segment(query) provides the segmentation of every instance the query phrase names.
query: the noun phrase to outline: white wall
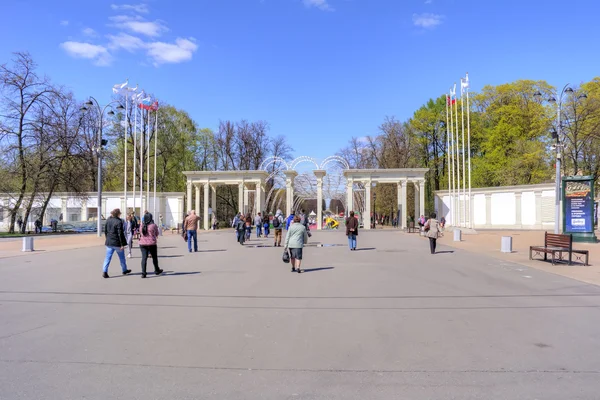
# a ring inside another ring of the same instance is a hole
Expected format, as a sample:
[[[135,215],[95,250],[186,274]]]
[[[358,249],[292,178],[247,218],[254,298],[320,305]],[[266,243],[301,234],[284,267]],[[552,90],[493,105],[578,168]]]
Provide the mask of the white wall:
[[[472,226],[476,229],[492,229],[496,228],[503,229],[554,229],[554,212],[555,208],[554,183],[548,184],[514,186],[508,187],[482,188],[472,189],[471,209]],[[437,191],[435,195],[438,214],[445,217],[448,224],[452,226],[464,225],[464,222],[456,224],[452,217],[452,200],[447,191]],[[517,207],[517,193],[521,194],[519,207]],[[491,213],[487,216],[489,200]],[[541,201],[541,214],[539,205],[537,201]]]

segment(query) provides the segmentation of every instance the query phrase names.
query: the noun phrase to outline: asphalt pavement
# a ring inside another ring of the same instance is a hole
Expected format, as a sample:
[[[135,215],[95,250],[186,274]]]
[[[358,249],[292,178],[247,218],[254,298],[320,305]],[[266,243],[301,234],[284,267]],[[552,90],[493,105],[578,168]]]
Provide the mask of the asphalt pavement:
[[[359,251],[349,252],[343,232],[316,232],[304,252],[304,274],[292,273],[281,260],[282,248],[272,248],[272,239],[252,239],[247,246],[239,246],[230,230],[200,234],[199,253],[189,253],[180,236],[167,234],[160,238],[159,261],[166,275],[140,280],[140,249],[127,261],[134,274],[121,276],[116,255],[109,271],[111,279],[102,279],[103,246],[0,259],[0,399],[369,399],[480,399],[562,399],[600,399],[600,287],[463,250],[439,245],[440,254],[430,255],[426,239],[393,231],[359,232]]]

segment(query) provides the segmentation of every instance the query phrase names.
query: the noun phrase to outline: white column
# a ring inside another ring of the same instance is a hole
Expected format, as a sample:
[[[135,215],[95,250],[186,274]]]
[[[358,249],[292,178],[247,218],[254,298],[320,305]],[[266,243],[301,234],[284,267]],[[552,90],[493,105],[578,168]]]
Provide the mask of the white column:
[[[421,214],[420,204],[419,200],[420,194],[419,186],[417,181],[413,181],[414,193],[414,217],[416,222],[419,218]]]
[[[260,183],[256,183],[255,196],[255,202],[257,210],[256,210],[255,214],[259,212],[263,213],[263,204],[262,200],[263,196],[262,187]]]
[[[81,221],[87,221],[88,219],[88,213],[87,202],[86,200],[82,200],[81,211]]]
[[[365,214],[366,218],[363,218],[364,224],[364,229],[371,229],[371,186],[372,182],[370,180],[365,182]]]
[[[260,184],[261,190],[260,199],[262,206],[264,209],[264,211],[268,213],[269,210],[267,209],[268,207],[266,203],[266,188],[263,183],[262,181]],[[277,210],[271,210],[274,212]]]
[[[486,226],[487,228],[491,228],[492,224],[491,219],[492,208],[491,197],[492,196],[489,192],[485,194],[486,208]],[[453,224],[454,226],[458,226],[455,221],[455,217],[453,214]]]
[[[420,214],[424,214],[425,212],[425,182],[420,180],[419,185],[419,204]]]
[[[199,215],[200,213],[200,184],[196,184],[198,185],[195,185],[195,209],[196,215]]]
[[[401,183],[401,202],[402,200],[401,224],[400,226],[404,229],[408,228],[407,227],[407,189],[408,181],[406,180]]]
[[[66,222],[68,221],[67,208],[67,199],[66,197],[62,197],[61,200],[61,212],[63,215],[63,221],[61,222]]]
[[[187,205],[185,212],[187,213],[188,212],[192,209],[192,185],[191,181],[188,181],[187,184],[187,192],[186,197],[187,197],[186,201]]]
[[[542,218],[542,193],[541,191],[537,191],[536,193],[535,191],[535,205],[536,209],[535,216],[535,222],[536,228],[541,229],[543,229]]]
[[[216,192],[217,186],[215,185],[211,185],[211,204],[210,204],[212,211],[213,215],[216,215],[217,201]]]
[[[204,230],[208,231],[209,229],[209,199],[210,195],[209,191],[210,187],[208,183],[204,183],[204,207],[203,214]]]
[[[402,182],[400,181],[401,182],[397,182],[397,211],[400,211],[396,216],[399,214],[403,219],[404,217],[401,210],[402,204]],[[399,219],[397,227],[402,227],[401,221]]]
[[[515,213],[516,211],[515,223],[517,228],[522,228],[522,194],[521,192],[517,192],[516,194],[515,192]]]
[[[238,204],[239,212],[243,213],[244,211],[244,185],[243,181],[238,184],[238,191],[239,189],[238,198]]]
[[[349,216],[350,211],[355,211],[354,208],[353,199],[354,201],[353,194],[353,182],[350,178],[347,182],[347,205],[346,216]]]
[[[249,193],[247,188],[244,184],[244,206],[247,208],[243,210],[244,214],[248,213],[250,208],[249,197]]]
[[[314,173],[317,179],[317,230],[322,230],[323,210],[323,205],[322,207],[323,199],[323,178],[326,174],[326,170],[315,170]],[[311,210],[306,210],[309,211]]]

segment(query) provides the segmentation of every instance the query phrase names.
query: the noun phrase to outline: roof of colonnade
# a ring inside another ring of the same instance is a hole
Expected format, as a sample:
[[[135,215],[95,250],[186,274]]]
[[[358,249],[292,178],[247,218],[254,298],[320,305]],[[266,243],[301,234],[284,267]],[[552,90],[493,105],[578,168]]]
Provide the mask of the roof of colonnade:
[[[342,171],[346,179],[356,181],[368,181],[384,183],[397,183],[403,181],[425,181],[425,174],[430,170],[426,168],[398,168],[396,169],[349,169]]]
[[[224,184],[238,184],[244,182],[265,182],[269,175],[268,171],[258,170],[234,170],[232,171],[186,171],[182,172],[187,178],[188,182],[199,183]]]

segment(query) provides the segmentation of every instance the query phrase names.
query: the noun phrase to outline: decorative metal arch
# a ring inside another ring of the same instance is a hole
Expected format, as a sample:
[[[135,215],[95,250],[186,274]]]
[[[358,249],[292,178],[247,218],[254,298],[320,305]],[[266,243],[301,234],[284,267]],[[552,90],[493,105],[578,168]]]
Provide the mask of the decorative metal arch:
[[[266,170],[270,165],[278,163],[283,163],[281,164],[285,165],[286,169],[290,169],[290,164],[289,166],[285,160],[286,159],[280,158],[282,157],[271,156],[266,159],[260,164],[259,169],[260,170]]]
[[[330,156],[326,158],[325,158],[321,164],[320,169],[325,169],[326,165],[332,162],[337,162],[343,165],[344,169],[350,169],[350,167],[347,161],[341,157],[339,156]]]
[[[307,162],[311,163],[315,166],[316,170],[320,168],[318,164],[312,157],[306,156],[300,156],[292,161],[289,166],[290,168],[288,169],[296,169],[296,168],[300,163]]]

